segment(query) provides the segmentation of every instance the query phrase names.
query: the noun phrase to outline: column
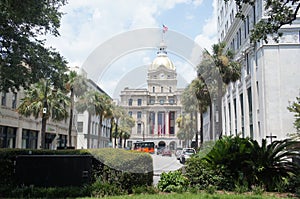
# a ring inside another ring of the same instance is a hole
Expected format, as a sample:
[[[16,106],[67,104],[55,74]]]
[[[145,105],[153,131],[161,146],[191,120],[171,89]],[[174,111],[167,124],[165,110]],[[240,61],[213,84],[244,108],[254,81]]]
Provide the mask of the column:
[[[169,111],[166,111],[165,114],[166,115],[165,118],[165,126],[166,126],[165,130],[166,134],[168,134],[170,137],[169,124]]]

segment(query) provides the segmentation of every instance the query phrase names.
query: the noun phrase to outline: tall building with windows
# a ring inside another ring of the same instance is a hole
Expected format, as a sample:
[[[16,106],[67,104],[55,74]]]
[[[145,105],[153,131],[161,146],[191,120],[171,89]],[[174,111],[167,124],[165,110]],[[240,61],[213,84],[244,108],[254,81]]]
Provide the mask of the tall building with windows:
[[[26,117],[19,114],[16,109],[20,104],[20,100],[25,96],[23,88],[19,91],[15,92],[1,92],[0,119],[0,148],[20,148],[35,149],[39,149],[41,145],[41,122],[42,118]],[[45,145],[46,149],[55,149],[59,147],[67,147],[68,130],[69,120],[64,120],[59,122],[53,121],[49,119],[46,126],[45,141]],[[76,145],[76,137],[75,124],[72,130],[72,143]]]
[[[218,34],[219,42],[226,42],[229,49],[233,50],[236,54],[236,59],[242,64],[241,79],[228,85],[225,94],[222,99],[222,128],[223,135],[240,135],[244,137],[250,137],[260,141],[265,138],[280,139],[286,138],[288,134],[296,131],[293,126],[294,116],[289,112],[287,108],[290,102],[295,101],[296,97],[300,95],[300,83],[299,79],[300,75],[299,59],[300,55],[300,20],[299,16],[291,25],[284,25],[280,30],[283,34],[278,43],[274,42],[270,37],[268,44],[262,41],[251,45],[249,37],[251,30],[256,23],[267,18],[263,0],[256,0],[253,6],[247,5],[243,7],[244,20],[235,17],[237,8],[234,0],[226,1],[218,0]],[[272,139],[266,139],[270,142]]]
[[[147,88],[142,88],[138,89],[134,88],[126,88],[121,91],[121,100],[120,105],[126,109],[131,116],[135,119],[136,123],[135,127],[132,130],[130,138],[127,145],[130,146],[137,141],[151,141],[155,142],[156,146],[160,146],[169,147],[170,149],[174,149],[181,144],[176,135],[179,129],[176,123],[176,118],[182,113],[181,96],[183,89],[177,88],[177,76],[176,69],[174,65],[167,55],[166,46],[164,42],[162,42],[157,53],[157,56],[149,67],[147,74]]]

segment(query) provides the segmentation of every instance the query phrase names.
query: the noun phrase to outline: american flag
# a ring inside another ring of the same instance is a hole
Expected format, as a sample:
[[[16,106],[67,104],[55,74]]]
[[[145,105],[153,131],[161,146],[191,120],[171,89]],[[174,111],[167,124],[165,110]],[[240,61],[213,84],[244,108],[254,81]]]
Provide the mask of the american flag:
[[[164,34],[167,30],[168,32],[168,27],[164,25],[163,26],[163,32]]]

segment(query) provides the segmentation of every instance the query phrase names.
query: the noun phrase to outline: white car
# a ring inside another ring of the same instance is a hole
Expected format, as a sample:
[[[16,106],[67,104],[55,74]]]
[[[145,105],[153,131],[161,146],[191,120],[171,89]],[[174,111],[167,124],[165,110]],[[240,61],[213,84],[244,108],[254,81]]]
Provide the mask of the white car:
[[[180,157],[179,159],[180,163],[185,164],[186,160],[191,157],[191,155],[195,154],[196,153],[195,149],[191,148],[183,148],[182,153],[181,151]]]

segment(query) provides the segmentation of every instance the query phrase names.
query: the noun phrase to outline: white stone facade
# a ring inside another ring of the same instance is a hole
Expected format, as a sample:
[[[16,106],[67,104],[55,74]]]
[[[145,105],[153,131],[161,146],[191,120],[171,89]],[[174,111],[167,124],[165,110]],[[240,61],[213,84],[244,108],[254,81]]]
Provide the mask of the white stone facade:
[[[254,8],[250,6],[244,7],[245,21],[235,18],[236,10],[235,1],[232,0],[225,4],[223,0],[218,2],[218,32],[219,41],[225,41],[230,49],[236,53],[236,59],[242,63],[242,76],[240,80],[234,83],[230,83],[222,100],[222,113],[223,135],[240,135],[244,137],[250,137],[260,141],[272,135],[274,140],[287,138],[287,135],[296,131],[293,125],[295,119],[292,112],[291,114],[287,108],[290,102],[295,101],[296,97],[300,95],[300,69],[299,65],[300,49],[300,20],[299,18],[290,25],[282,27],[283,36],[278,44],[270,39],[268,43],[260,42],[255,45],[249,42],[250,31],[255,23],[260,20],[265,16],[263,8],[263,0],[256,1]],[[269,143],[272,140],[268,139]]]

